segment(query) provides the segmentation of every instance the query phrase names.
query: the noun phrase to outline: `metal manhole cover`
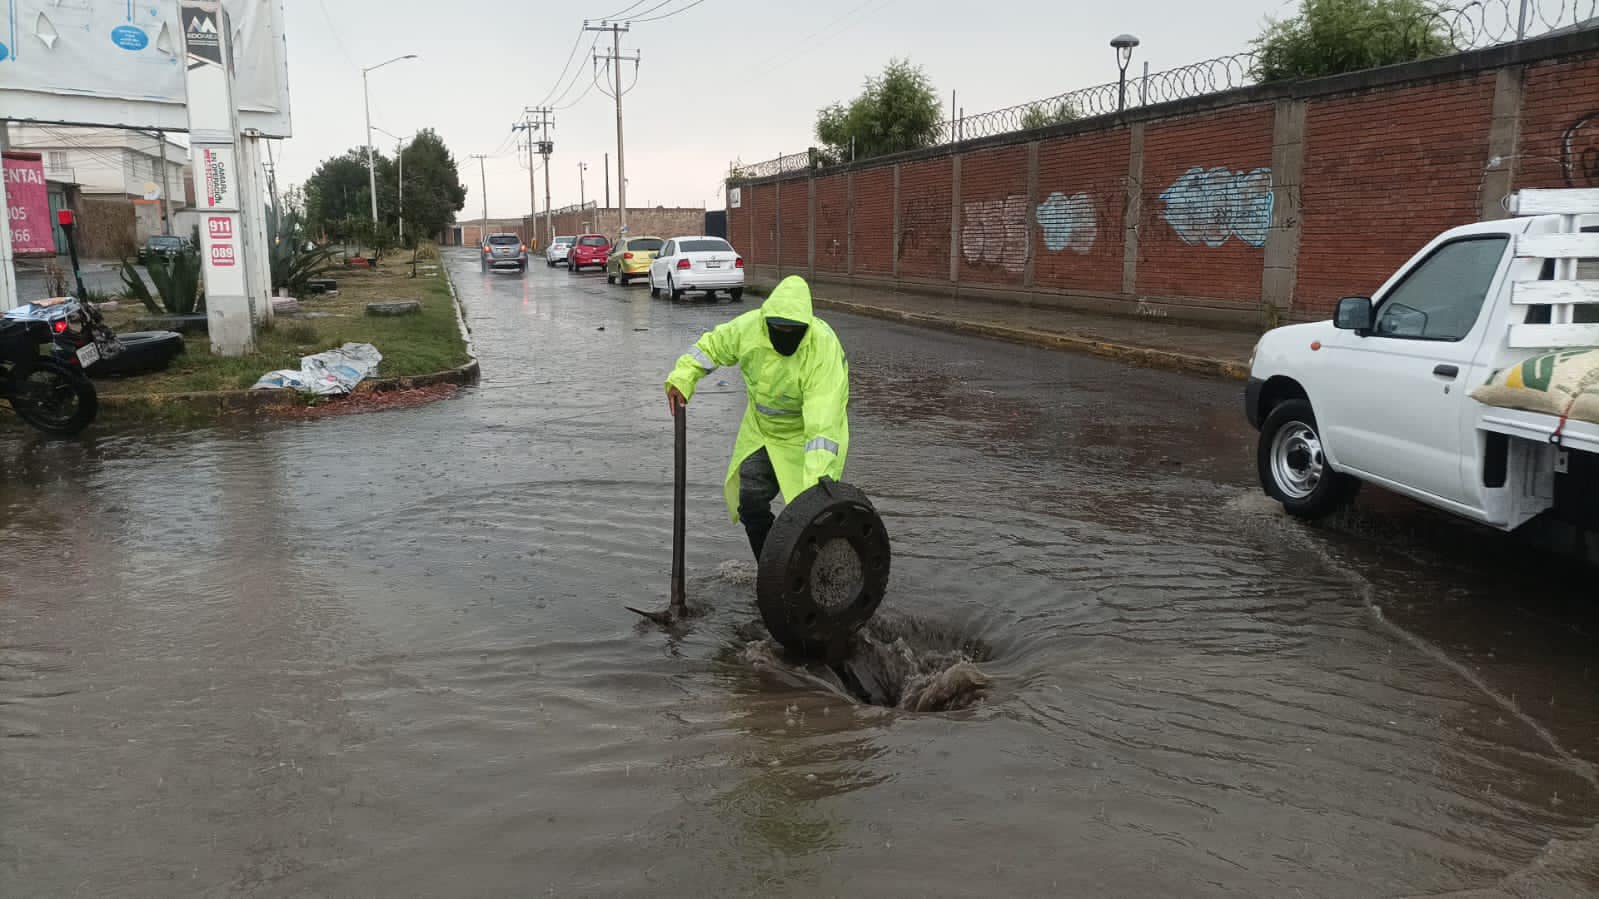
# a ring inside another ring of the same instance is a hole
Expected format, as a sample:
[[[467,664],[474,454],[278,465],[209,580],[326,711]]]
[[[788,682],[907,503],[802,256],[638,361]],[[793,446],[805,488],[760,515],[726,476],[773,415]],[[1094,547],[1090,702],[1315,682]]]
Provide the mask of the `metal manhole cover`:
[[[795,499],[777,519],[762,552],[757,583],[757,601],[764,623],[774,638],[792,652],[828,659],[842,658],[854,633],[872,617],[886,593],[891,554],[887,531],[866,494],[847,484],[825,480]]]

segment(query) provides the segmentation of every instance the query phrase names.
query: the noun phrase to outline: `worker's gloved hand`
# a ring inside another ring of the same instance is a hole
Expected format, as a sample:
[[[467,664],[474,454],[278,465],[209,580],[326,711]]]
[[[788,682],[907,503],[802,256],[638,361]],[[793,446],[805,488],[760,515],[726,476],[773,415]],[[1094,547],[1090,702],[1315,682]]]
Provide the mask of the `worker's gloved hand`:
[[[686,406],[687,400],[679,390],[674,386],[667,386],[667,396],[670,414],[675,417],[682,408]]]

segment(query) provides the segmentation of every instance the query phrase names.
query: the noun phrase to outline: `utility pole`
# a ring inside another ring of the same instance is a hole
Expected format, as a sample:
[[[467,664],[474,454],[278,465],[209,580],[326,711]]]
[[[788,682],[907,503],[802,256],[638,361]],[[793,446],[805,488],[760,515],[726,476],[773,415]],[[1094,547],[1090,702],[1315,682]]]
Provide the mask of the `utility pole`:
[[[482,190],[482,216],[480,228],[480,243],[487,240],[487,203],[486,174],[484,166],[487,156],[483,154],[473,154],[471,158],[476,158],[480,164],[480,178]]]
[[[634,62],[636,75],[640,56],[636,52],[630,57],[623,57],[620,48],[620,34],[630,29],[626,23],[607,23],[603,21],[598,26],[584,25],[586,31],[610,31],[613,36],[613,48],[610,54],[602,56],[596,52],[595,59],[596,65],[601,58],[605,59],[614,77],[614,98],[616,102],[618,159],[618,205],[621,236],[626,237],[628,229],[623,129],[622,90],[620,63],[625,59],[630,59]]]
[[[275,161],[273,152],[271,142],[267,140],[266,145],[268,157],[268,186],[274,208],[282,212],[279,202],[276,185],[275,172]]]
[[[163,208],[163,234],[170,236],[172,233],[170,192],[167,155],[167,144],[164,132],[157,130],[155,134],[160,147],[161,185]]]
[[[586,205],[585,194],[584,173],[587,167],[586,163],[580,161],[578,165],[580,177],[580,199],[579,208],[580,216]]]
[[[534,140],[530,130],[527,137],[530,208],[528,223],[528,229],[527,242],[536,247],[538,242],[533,236],[536,231],[537,211],[536,165],[534,159]]]
[[[549,140],[548,129],[554,123],[550,116],[553,110],[546,107],[529,107],[524,109],[524,120],[514,125],[512,129],[526,131],[528,140],[530,184],[531,214],[533,219],[537,219],[536,188],[534,178],[533,158],[535,147],[533,132],[534,127],[540,128],[540,138],[537,142],[537,152],[542,158],[545,177],[545,203],[546,245],[554,240],[550,195],[549,157],[553,151],[553,146]],[[535,114],[540,118],[535,122],[532,118]]]
[[[609,189],[610,185],[609,166],[609,154],[607,151],[604,155],[605,198],[605,208],[610,208],[610,193]]]
[[[404,235],[403,196],[403,160],[404,140],[397,140],[397,148],[396,153],[398,169],[397,186],[397,202],[398,236],[403,245]]]

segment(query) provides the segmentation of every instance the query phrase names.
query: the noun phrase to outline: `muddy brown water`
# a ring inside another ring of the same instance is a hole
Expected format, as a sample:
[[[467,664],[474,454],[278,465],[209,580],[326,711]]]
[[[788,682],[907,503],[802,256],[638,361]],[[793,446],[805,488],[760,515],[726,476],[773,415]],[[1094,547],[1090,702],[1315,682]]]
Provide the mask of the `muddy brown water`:
[[[1319,529],[1287,522],[1255,492],[1236,384],[836,317],[854,372],[850,480],[869,491],[894,537],[893,581],[883,610],[988,649],[989,701],[966,712],[920,715],[858,705],[834,692],[749,662],[754,589],[723,566],[749,553],[721,507],[720,483],[742,401],[735,371],[716,372],[695,399],[690,440],[689,592],[708,612],[677,634],[639,626],[622,604],[665,604],[670,556],[670,428],[659,380],[698,331],[741,311],[727,303],[673,305],[564,271],[490,276],[452,255],[486,373],[483,386],[427,408],[317,421],[180,431],[98,428],[81,442],[52,444],[5,425],[0,438],[0,895],[940,895],[1581,896],[1599,891],[1599,700],[1593,577],[1376,492],[1341,522]]]

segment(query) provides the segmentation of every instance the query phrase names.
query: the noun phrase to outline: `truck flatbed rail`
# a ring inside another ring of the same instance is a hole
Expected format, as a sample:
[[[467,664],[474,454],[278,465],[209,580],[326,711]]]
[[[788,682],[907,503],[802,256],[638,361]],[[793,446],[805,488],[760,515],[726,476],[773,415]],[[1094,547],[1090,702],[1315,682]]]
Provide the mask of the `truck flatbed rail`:
[[[1541,442],[1549,442],[1559,425],[1559,416],[1506,408],[1484,406],[1478,418],[1478,429]],[[1599,454],[1599,425],[1574,419],[1568,420],[1561,433],[1560,446],[1565,449]]]

